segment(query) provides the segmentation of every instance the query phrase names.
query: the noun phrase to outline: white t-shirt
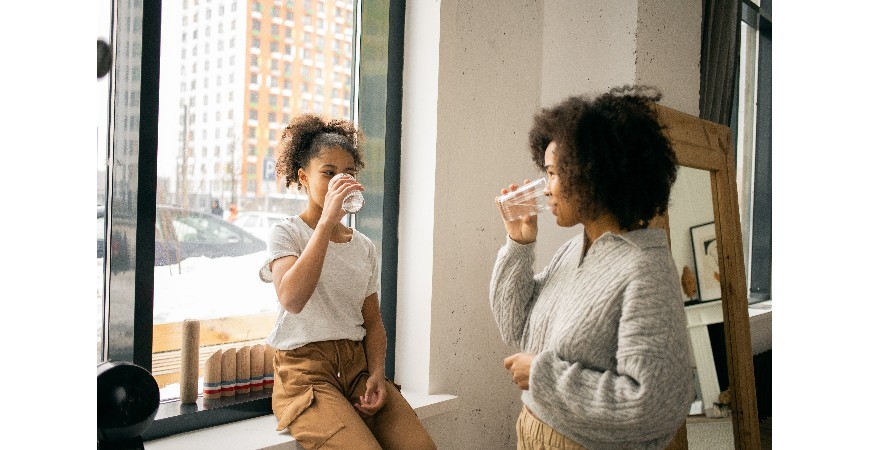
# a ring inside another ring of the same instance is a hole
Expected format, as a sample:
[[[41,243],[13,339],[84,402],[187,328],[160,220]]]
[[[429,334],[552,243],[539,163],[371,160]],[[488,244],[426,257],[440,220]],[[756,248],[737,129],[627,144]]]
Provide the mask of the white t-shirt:
[[[361,341],[365,335],[363,324],[362,307],[365,298],[379,290],[380,272],[376,248],[372,241],[357,230],[353,230],[352,241],[345,243],[329,242],[320,278],[310,299],[299,314],[291,314],[282,307],[275,325],[265,343],[279,350],[291,350],[313,342],[344,339]],[[268,283],[273,282],[270,264],[277,259],[288,256],[299,256],[309,241],[314,231],[297,215],[281,221],[272,226],[267,244],[268,257],[259,272],[260,279]]]

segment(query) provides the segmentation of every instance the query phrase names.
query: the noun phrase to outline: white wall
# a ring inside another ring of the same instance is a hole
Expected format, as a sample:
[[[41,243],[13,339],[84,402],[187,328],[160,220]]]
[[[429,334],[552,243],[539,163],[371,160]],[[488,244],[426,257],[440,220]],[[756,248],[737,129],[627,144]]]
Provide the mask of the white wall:
[[[501,343],[488,304],[488,285],[495,256],[506,235],[492,200],[503,186],[537,174],[527,148],[527,135],[534,112],[571,94],[604,91],[613,86],[637,81],[658,84],[665,93],[665,105],[693,114],[697,114],[700,42],[700,0],[678,0],[656,9],[648,2],[565,1],[440,0],[407,2],[406,27],[402,178],[399,228],[399,294],[397,336],[397,382],[411,389],[459,395],[461,404],[455,412],[423,421],[441,449],[515,448],[514,424],[520,408],[519,392],[502,367],[503,358],[518,351]],[[545,264],[556,248],[577,230],[558,230],[550,216],[541,217],[537,265]]]

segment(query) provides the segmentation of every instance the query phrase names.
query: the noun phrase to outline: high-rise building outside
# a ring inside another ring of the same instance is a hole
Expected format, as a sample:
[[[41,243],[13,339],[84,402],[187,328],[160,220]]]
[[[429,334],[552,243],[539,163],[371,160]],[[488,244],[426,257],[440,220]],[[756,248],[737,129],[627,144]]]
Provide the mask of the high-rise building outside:
[[[275,177],[275,151],[284,128],[295,114],[314,113],[336,118],[350,118],[354,52],[354,3],[336,0],[183,0],[180,20],[179,109],[179,127],[175,202],[196,209],[206,209],[215,199],[224,207],[234,202],[243,210],[284,210],[284,201],[298,194]]]

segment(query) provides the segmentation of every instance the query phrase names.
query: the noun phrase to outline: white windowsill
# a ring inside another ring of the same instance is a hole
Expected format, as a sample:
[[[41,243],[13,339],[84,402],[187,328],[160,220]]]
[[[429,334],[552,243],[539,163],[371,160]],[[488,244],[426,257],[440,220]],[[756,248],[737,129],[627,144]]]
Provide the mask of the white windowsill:
[[[148,450],[161,450],[199,448],[225,448],[258,450],[301,449],[287,430],[277,432],[277,418],[271,414],[214,427],[189,432],[145,442],[144,447]],[[458,397],[444,394],[425,395],[405,391],[403,395],[415,411],[421,420],[449,412],[458,408]]]

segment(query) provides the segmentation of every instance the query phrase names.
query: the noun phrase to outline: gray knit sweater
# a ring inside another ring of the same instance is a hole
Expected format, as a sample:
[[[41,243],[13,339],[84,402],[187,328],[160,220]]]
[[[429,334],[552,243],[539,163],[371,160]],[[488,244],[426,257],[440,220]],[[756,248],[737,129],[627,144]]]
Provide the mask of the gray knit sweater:
[[[528,390],[523,392],[522,401],[536,416],[559,432],[589,449],[658,449],[666,447],[687,415],[694,396],[694,389],[687,330],[678,276],[664,231],[660,229],[643,229],[621,234],[604,233],[584,255],[584,232],[564,244],[541,274],[533,274],[534,244],[520,245],[509,238],[498,254],[490,286],[490,304],[503,340],[508,344],[537,355],[532,364]]]

